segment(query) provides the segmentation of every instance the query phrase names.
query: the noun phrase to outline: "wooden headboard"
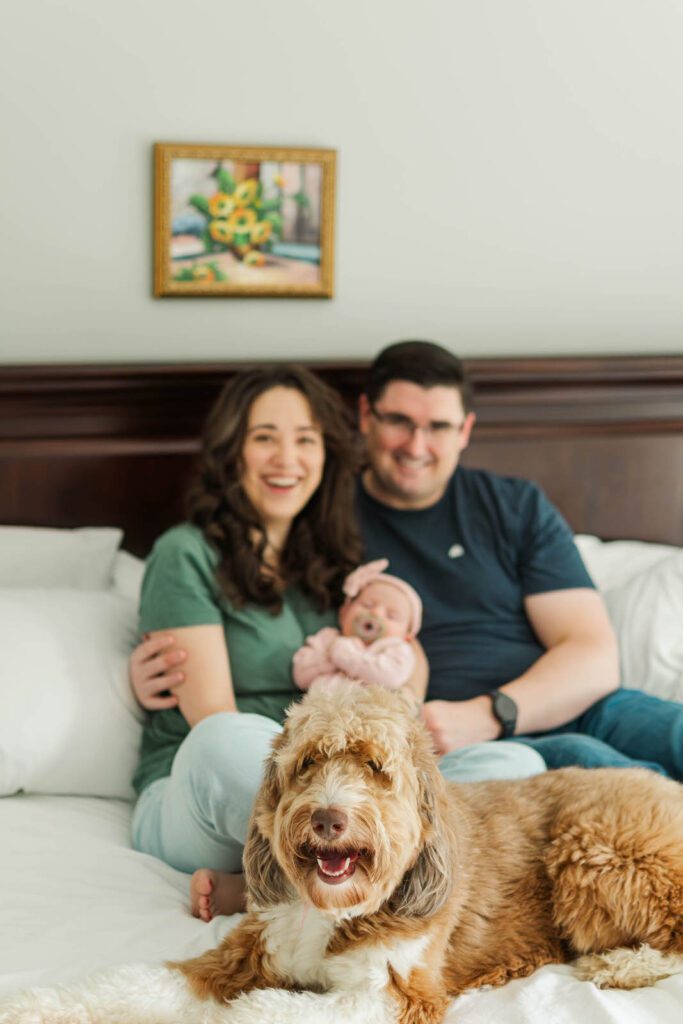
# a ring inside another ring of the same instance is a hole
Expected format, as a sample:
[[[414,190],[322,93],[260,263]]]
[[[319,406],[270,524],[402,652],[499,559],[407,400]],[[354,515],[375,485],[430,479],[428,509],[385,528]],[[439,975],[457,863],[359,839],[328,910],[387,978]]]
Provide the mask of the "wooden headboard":
[[[48,526],[117,525],[125,529],[125,547],[143,555],[156,535],[182,517],[182,498],[204,416],[223,383],[240,365],[207,363],[162,365],[37,365],[0,367],[0,523]],[[467,360],[466,364],[474,383],[478,424],[465,463],[525,477],[538,481],[577,531],[611,539],[628,537],[683,545],[683,356]],[[309,363],[353,405],[363,385],[367,363]]]

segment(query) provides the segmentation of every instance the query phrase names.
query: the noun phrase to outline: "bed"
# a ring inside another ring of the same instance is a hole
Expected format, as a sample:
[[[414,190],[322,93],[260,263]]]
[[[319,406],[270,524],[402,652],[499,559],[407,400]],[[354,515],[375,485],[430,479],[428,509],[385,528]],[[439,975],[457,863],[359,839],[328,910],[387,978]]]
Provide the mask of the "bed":
[[[152,963],[195,954],[217,943],[235,920],[221,917],[207,925],[192,918],[187,910],[187,876],[130,849],[131,777],[142,721],[126,682],[126,659],[135,637],[135,610],[144,554],[154,536],[181,516],[181,495],[204,413],[235,364],[165,366],[11,366],[0,371],[0,528],[0,639],[3,655],[0,695],[0,1002],[25,988],[71,982],[91,971],[135,961]],[[683,701],[683,356],[622,359],[482,360],[468,364],[477,388],[478,433],[468,463],[537,479],[568,518],[593,577],[604,594],[619,637],[624,682]],[[501,989],[467,993],[453,1004],[447,1020],[475,1024],[501,1019],[510,1022],[674,1024],[683,1010],[683,973],[636,992],[601,991],[574,978],[568,966],[551,966]],[[317,364],[351,405],[362,385],[363,364]]]

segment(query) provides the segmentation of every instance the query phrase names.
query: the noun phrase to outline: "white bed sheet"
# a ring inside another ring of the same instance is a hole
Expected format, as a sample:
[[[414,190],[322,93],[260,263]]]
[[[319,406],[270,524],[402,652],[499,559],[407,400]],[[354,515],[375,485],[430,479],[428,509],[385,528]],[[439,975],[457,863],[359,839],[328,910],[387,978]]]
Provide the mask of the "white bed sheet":
[[[195,955],[218,942],[229,928],[232,919],[218,918],[208,925],[191,917],[188,908],[188,877],[155,859],[131,850],[129,837],[131,805],[123,800],[82,797],[22,795],[0,799],[0,996],[20,988],[74,980],[93,970],[117,964],[141,961],[157,963],[169,957]]]
[[[156,964],[165,959],[195,955],[216,944],[237,919],[219,918],[207,925],[191,917],[187,908],[188,877],[152,858],[131,850],[129,841],[130,805],[122,800],[79,797],[19,796],[0,799],[0,999],[24,988],[74,981],[95,970],[134,961]],[[683,974],[659,982],[653,988],[631,992],[603,991],[575,979],[569,966],[554,966],[541,969],[530,978],[510,983],[503,988],[467,993],[454,1003],[448,1014],[448,1024],[489,1024],[493,1021],[523,1024],[680,1024],[683,1013]]]

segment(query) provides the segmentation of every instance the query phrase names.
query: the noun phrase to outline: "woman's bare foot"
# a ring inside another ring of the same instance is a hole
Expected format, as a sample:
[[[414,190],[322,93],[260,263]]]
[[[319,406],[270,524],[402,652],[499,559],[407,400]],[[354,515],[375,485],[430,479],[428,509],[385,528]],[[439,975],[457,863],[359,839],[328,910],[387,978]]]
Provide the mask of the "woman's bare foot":
[[[191,905],[192,914],[206,922],[211,921],[216,915],[228,915],[244,912],[246,908],[246,892],[243,874],[231,874],[209,869],[198,869],[192,876],[190,885]]]

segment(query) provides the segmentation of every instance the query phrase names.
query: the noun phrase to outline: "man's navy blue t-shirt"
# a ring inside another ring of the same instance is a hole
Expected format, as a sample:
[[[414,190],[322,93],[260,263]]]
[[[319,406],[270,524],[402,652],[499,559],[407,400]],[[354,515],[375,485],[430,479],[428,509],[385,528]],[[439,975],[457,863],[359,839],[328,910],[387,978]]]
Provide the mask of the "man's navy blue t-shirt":
[[[442,498],[428,509],[399,511],[374,500],[359,481],[356,508],[368,559],[389,558],[389,572],[409,581],[419,593],[424,607],[423,625],[419,635],[430,665],[428,698],[458,700],[477,696],[512,680],[529,668],[544,652],[524,612],[524,596],[571,588],[593,588],[593,583],[577,551],[570,528],[537,485],[521,479],[498,476],[488,472],[458,466]]]

